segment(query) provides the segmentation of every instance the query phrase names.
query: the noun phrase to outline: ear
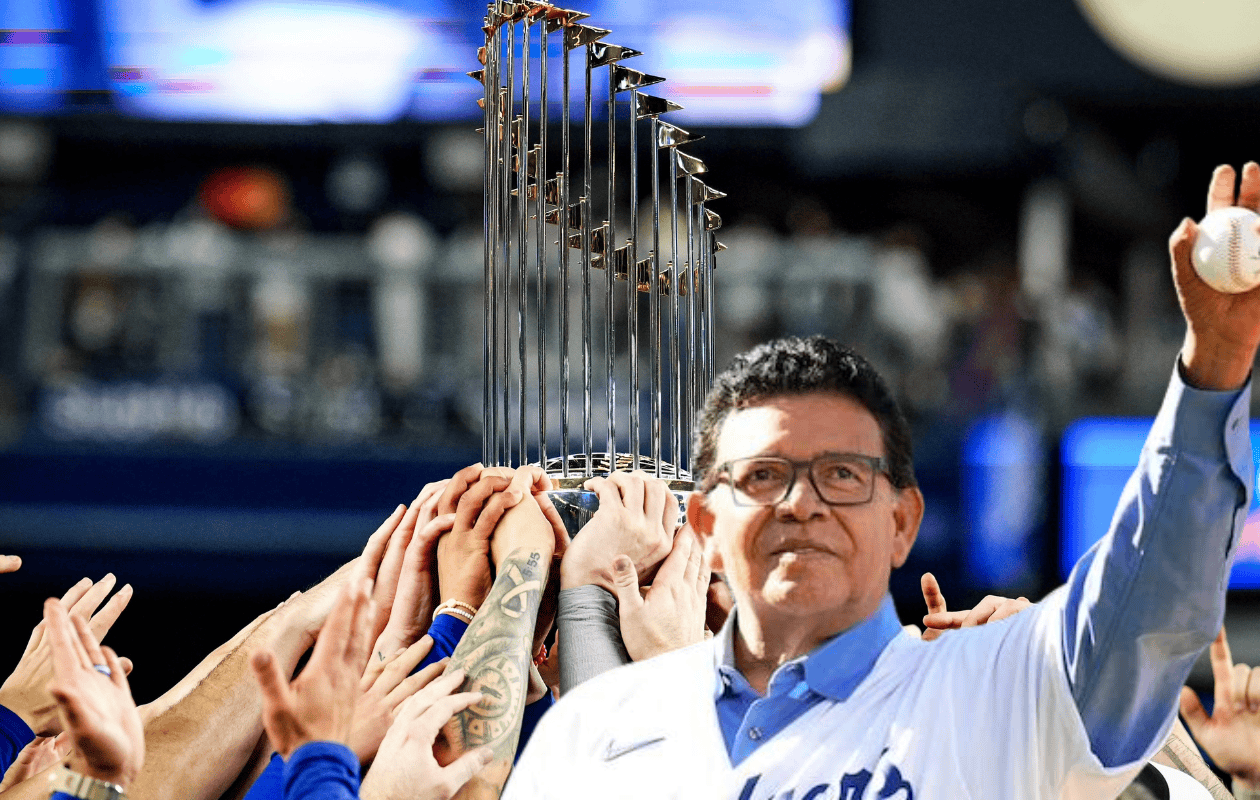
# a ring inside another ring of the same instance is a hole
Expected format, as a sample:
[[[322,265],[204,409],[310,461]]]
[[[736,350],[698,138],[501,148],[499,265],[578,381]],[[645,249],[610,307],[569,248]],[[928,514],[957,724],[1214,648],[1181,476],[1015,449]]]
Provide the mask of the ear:
[[[916,487],[909,487],[898,491],[893,508],[893,515],[895,528],[892,551],[892,568],[899,568],[904,564],[917,537],[918,530],[923,518],[925,503],[921,491]]]
[[[708,558],[711,569],[715,572],[723,572],[721,556],[713,531],[715,519],[714,515],[708,507],[707,495],[697,491],[691,493],[688,498],[686,509],[688,523],[699,539]]]

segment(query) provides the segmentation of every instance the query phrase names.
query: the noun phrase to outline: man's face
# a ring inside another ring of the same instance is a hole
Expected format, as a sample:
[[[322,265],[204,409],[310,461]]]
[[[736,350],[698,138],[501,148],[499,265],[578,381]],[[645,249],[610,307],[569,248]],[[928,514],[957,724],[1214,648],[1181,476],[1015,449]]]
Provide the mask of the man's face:
[[[809,616],[814,624],[830,621],[839,632],[873,614],[886,592],[891,570],[903,563],[913,543],[922,514],[922,497],[916,488],[897,491],[882,472],[876,476],[873,499],[860,505],[834,506],[821,500],[803,468],[786,498],[775,506],[742,506],[735,503],[729,486],[722,482],[693,506],[693,522],[704,538],[714,570],[723,573],[739,606],[763,618],[770,616]],[[802,463],[827,453],[850,453],[885,457],[877,420],[859,402],[833,391],[775,397],[729,414],[717,435],[716,464],[742,458],[768,455]]]

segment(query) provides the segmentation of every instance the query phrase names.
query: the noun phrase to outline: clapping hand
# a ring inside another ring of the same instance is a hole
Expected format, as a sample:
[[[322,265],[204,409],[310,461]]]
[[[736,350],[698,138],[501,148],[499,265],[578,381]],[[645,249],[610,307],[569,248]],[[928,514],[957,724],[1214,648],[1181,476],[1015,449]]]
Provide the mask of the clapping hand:
[[[1187,687],[1182,689],[1180,709],[1187,726],[1199,744],[1220,769],[1227,771],[1234,777],[1236,794],[1240,785],[1253,791],[1260,791],[1260,668],[1233,662],[1224,628],[1208,649],[1215,683],[1215,701],[1212,715],[1208,716],[1196,694]]]
[[[112,649],[100,645],[83,617],[68,614],[59,600],[49,598],[44,605],[44,617],[55,678],[48,689],[57,704],[57,710],[73,750],[70,756],[70,768],[85,775],[127,788],[143,766],[145,751],[143,723],[129,688],[123,665]]]
[[[372,595],[373,582],[366,577],[346,582],[339,592],[326,622],[320,631],[310,660],[299,676],[290,683],[273,654],[267,648],[256,651],[250,660],[263,693],[263,722],[270,740],[282,757],[287,758],[299,747],[314,740],[348,744],[353,726],[354,712],[370,644],[371,624],[375,611]]]

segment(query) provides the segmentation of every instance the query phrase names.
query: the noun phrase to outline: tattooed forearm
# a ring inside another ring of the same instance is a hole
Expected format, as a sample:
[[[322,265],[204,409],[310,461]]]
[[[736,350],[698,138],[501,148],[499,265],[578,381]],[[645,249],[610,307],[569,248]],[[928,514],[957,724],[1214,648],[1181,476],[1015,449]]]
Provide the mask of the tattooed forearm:
[[[1188,775],[1205,787],[1214,800],[1233,800],[1233,796],[1202,759],[1195,748],[1180,739],[1175,728],[1168,738],[1163,748],[1156,754],[1152,760],[1178,770]]]
[[[499,566],[498,575],[489,595],[453,653],[448,669],[462,668],[466,674],[463,691],[480,691],[484,697],[478,704],[456,715],[444,730],[454,756],[480,746],[490,746],[496,758],[480,781],[476,779],[466,787],[461,797],[497,797],[514,757],[528,688],[532,639],[543,588],[546,584],[551,561],[550,554],[520,550],[509,554]]]

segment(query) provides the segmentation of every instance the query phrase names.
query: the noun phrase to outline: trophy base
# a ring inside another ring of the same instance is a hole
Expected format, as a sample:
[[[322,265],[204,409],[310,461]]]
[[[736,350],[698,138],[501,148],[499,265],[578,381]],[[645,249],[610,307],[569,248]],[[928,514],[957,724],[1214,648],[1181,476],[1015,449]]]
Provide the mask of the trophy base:
[[[564,460],[558,458],[548,459],[543,465],[555,488],[547,493],[572,538],[591,518],[598,509],[599,499],[597,493],[581,488],[591,476],[586,476],[586,455],[569,455],[567,477]],[[660,462],[660,475],[679,501],[679,525],[685,524],[687,495],[694,490],[694,483],[686,472],[679,471],[671,464]],[[597,478],[609,475],[611,462],[606,453],[596,453],[591,455],[591,474]],[[618,471],[629,471],[633,465],[633,456],[618,453],[614,462]],[[656,463],[649,457],[639,456],[639,469],[651,475],[656,473]]]

